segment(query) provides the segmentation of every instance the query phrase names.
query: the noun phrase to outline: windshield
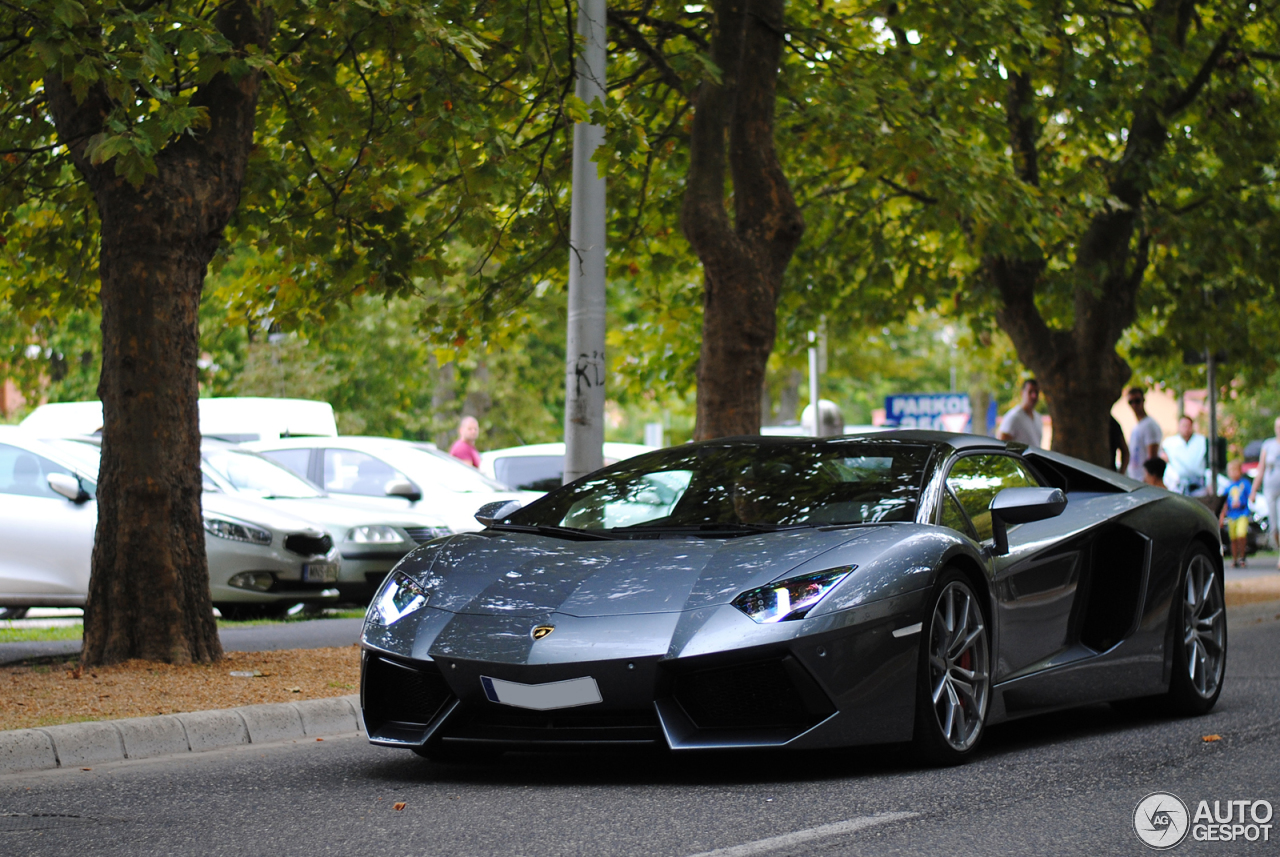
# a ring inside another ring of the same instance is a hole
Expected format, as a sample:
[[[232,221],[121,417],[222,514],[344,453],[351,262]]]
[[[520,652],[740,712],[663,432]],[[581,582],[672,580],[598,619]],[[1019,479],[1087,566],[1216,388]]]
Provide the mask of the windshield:
[[[423,486],[438,486],[460,493],[507,491],[507,487],[483,475],[470,466],[444,453],[406,444],[402,445],[397,444],[395,448],[386,450],[388,462],[403,470],[407,476]]]
[[[82,470],[84,474],[96,482],[100,465],[101,451],[96,443],[67,439],[46,439],[44,443],[54,448],[77,467]]]
[[[323,492],[282,466],[254,453],[241,450],[225,449],[207,449],[201,454],[205,465],[235,490],[266,498],[312,498],[326,496]]]
[[[585,530],[620,530],[633,527],[635,532],[688,529],[696,531],[771,529],[775,527],[841,525],[913,520],[931,448],[888,441],[843,443],[813,442],[762,445],[735,443],[670,449],[630,459],[555,491],[507,519],[517,525],[563,527]]]

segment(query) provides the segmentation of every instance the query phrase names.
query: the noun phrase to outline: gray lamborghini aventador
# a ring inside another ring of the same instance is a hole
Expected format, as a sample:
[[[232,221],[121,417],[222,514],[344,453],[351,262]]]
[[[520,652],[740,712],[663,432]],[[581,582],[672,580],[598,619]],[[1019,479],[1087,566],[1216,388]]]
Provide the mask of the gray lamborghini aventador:
[[[744,438],[703,442],[646,454],[595,472],[530,504],[482,508],[483,531],[436,539],[408,555],[387,578],[368,611],[363,633],[362,708],[371,742],[434,757],[468,758],[515,748],[653,745],[680,751],[715,748],[814,748],[912,741],[925,760],[959,762],[972,753],[988,724],[1086,703],[1144,698],[1183,714],[1206,713],[1217,701],[1226,667],[1226,622],[1216,520],[1201,504],[1065,456],[987,438],[915,430],[832,439]]]

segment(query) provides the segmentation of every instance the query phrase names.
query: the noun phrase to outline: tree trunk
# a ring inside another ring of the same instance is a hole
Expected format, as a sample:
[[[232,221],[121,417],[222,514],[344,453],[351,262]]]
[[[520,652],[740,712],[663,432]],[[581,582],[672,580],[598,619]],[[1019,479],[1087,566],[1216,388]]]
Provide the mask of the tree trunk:
[[[261,76],[255,72],[236,79],[221,73],[199,89],[192,102],[207,109],[210,127],[197,135],[177,138],[155,157],[157,172],[137,188],[115,174],[114,163],[91,164],[84,154],[85,141],[100,130],[111,105],[104,89],[98,87],[79,103],[55,73],[44,81],[61,140],[69,141],[73,160],[94,193],[103,227],[100,256],[103,354],[99,394],[104,406],[103,450],[98,485],[98,518],[81,661],[88,666],[138,658],[174,663],[211,662],[222,655],[211,603],[201,513],[200,435],[198,425],[198,308],[206,268],[237,205],[250,149]],[[267,24],[256,3],[240,0],[222,7],[216,26],[235,46],[267,45]]]
[[[697,382],[696,439],[758,434],[761,423],[761,389],[776,333],[776,310],[785,271],[804,230],[803,220],[776,155],[773,136],[774,106],[783,39],[783,0],[719,0],[712,4],[715,18],[711,54],[722,75],[719,82],[708,76],[699,85],[691,137],[690,165],[682,212],[682,228],[704,269],[704,323]],[[731,222],[725,204],[726,165],[732,178],[734,214]]]

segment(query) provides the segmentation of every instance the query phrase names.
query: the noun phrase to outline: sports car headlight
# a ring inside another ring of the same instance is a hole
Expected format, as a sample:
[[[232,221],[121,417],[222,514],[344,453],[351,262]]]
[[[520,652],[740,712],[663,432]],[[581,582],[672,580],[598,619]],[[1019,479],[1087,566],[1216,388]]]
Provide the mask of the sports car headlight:
[[[213,517],[203,517],[203,528],[209,533],[220,538],[263,545],[270,545],[272,541],[271,532],[245,522],[229,518]]]
[[[429,597],[429,593],[408,576],[399,572],[393,572],[386,580],[371,603],[366,619],[373,624],[389,626],[400,619],[426,605]]]
[[[827,593],[857,567],[843,566],[777,581],[743,593],[733,600],[733,605],[758,623],[770,623],[803,618]]]
[[[398,543],[405,540],[396,529],[390,526],[379,526],[362,526],[353,528],[349,530],[346,537],[348,541],[360,544],[377,544]]]

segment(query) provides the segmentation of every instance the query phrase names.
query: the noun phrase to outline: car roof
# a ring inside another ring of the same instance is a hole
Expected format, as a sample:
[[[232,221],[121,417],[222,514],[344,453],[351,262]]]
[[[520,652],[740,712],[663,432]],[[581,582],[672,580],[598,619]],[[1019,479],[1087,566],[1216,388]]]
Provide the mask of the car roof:
[[[1026,446],[1022,444],[1002,441],[986,436],[914,429],[895,429],[882,431],[822,438],[814,438],[802,435],[790,436],[765,436],[761,435],[728,437],[699,442],[692,445],[710,445],[730,443],[768,447],[820,443],[835,446],[863,443],[880,444],[888,442],[909,443],[951,448],[958,451],[974,449],[983,449],[1021,451]]]
[[[508,457],[563,456],[565,452],[565,444],[561,442],[552,442],[495,449],[481,452],[482,457],[503,458]],[[614,442],[604,442],[603,449],[607,457],[628,457],[654,451],[660,448],[641,444]]]

